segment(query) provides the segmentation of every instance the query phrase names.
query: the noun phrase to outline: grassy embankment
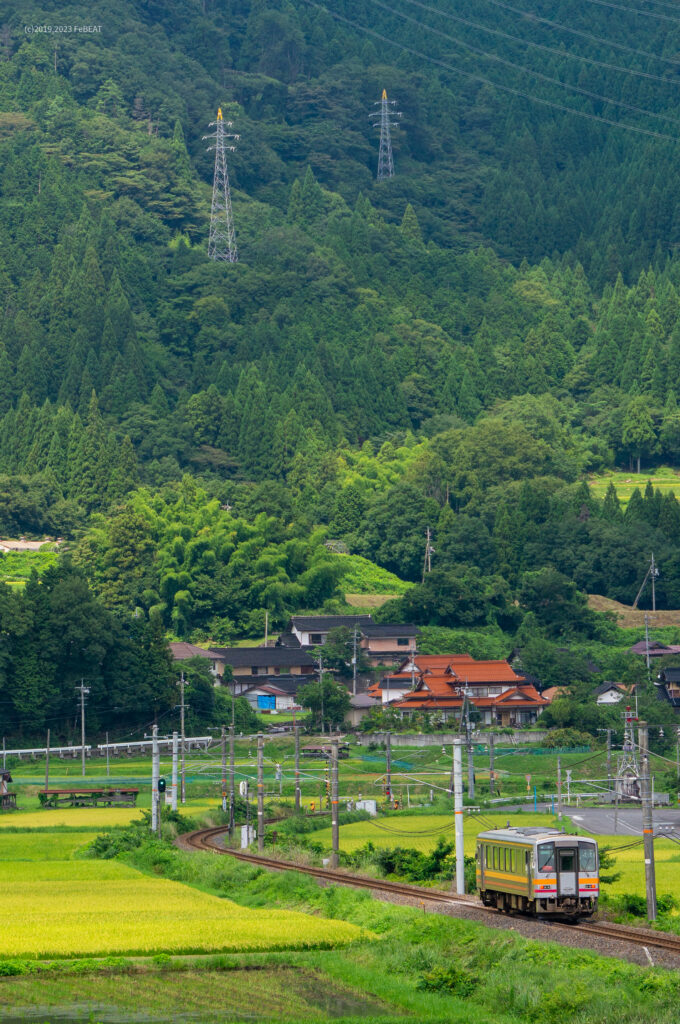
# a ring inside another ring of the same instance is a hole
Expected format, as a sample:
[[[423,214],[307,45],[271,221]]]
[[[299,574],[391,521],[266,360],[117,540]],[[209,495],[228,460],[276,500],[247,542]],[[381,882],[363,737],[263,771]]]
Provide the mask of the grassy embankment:
[[[224,1021],[224,1006],[229,1006],[229,1021],[325,1022],[395,1024],[406,1019],[452,1024],[570,1024],[609,1024],[614,1017],[619,1024],[670,1024],[677,1019],[678,976],[604,959],[590,953],[527,941],[514,933],[376,901],[365,892],[319,887],[314,880],[294,874],[266,872],[223,858],[189,855],[154,841],[116,861],[91,862],[70,859],[63,836],[58,837],[65,860],[47,865],[14,862],[15,887],[31,868],[52,876],[32,887],[63,887],[62,912],[68,915],[73,906],[68,889],[76,872],[89,884],[92,870],[103,871],[99,889],[132,893],[154,883],[203,906],[219,904],[237,921],[245,914],[307,912],[309,920],[335,930],[349,926],[380,936],[380,941],[361,939],[350,948],[198,957],[56,961],[46,971],[4,978],[0,984],[0,1013],[40,1006],[43,1020],[49,1019],[49,1009],[78,1002],[134,1015],[142,1012],[179,1021],[184,1013],[194,1013],[204,1022]],[[5,853],[27,853],[24,835],[2,835]],[[0,959],[0,973],[24,969],[25,964]],[[106,935],[106,908],[95,907],[102,935]],[[199,929],[215,938],[214,920],[207,920]],[[158,944],[168,943],[169,929],[158,927]]]

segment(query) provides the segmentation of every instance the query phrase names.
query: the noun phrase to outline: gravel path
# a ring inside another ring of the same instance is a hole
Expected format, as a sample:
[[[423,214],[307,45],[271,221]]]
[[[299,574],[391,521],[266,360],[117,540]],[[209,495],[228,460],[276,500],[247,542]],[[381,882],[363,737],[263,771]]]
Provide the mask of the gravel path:
[[[613,957],[644,966],[655,966],[680,970],[680,955],[664,949],[650,948],[651,964],[644,947],[624,940],[617,940],[589,934],[572,925],[537,920],[487,911],[475,904],[442,904],[426,904],[424,913],[437,913],[472,921],[497,929],[512,931],[529,939],[540,942],[552,942],[578,949],[586,949],[601,955]],[[420,900],[373,890],[372,894],[375,898],[401,905],[421,906]]]

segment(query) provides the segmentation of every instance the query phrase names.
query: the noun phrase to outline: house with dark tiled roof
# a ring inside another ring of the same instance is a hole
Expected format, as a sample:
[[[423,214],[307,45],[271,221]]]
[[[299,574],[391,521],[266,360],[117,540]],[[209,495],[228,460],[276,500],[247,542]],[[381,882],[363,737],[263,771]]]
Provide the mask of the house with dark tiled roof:
[[[273,647],[212,648],[210,652],[215,661],[219,675],[222,676],[227,666],[231,669],[237,694],[253,685],[253,677],[266,677],[271,680],[281,676],[312,676],[316,667],[313,657],[306,651],[300,648]]]
[[[392,706],[406,717],[418,712],[437,713],[445,719],[460,719],[466,696],[478,714],[481,724],[516,727],[533,724],[548,702],[504,661],[487,660],[477,661],[467,654],[416,658],[418,672],[414,687]]]
[[[656,684],[664,698],[676,709],[680,709],[680,667],[670,667],[660,671],[656,680]]]

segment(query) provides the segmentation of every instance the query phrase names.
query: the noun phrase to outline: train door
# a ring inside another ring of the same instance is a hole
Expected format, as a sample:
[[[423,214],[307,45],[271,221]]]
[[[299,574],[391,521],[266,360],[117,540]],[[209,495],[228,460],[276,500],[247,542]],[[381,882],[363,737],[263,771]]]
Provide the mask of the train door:
[[[565,896],[575,896],[578,894],[577,881],[577,852],[576,848],[558,848],[557,853],[558,861],[557,865],[558,871],[558,895]]]

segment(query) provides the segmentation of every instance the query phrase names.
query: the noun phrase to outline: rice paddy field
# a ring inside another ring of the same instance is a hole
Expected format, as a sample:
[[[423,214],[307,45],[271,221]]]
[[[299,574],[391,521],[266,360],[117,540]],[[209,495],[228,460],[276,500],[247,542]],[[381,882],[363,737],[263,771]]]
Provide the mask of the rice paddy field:
[[[612,470],[602,474],[593,475],[588,478],[589,487],[595,496],[602,500],[610,483],[614,483],[621,506],[626,507],[631,495],[636,486],[642,493],[650,480],[654,487],[664,492],[674,491],[676,496],[680,495],[680,472],[670,467],[659,467],[649,472],[636,473],[618,470]]]
[[[330,920],[293,911],[249,909],[169,879],[149,877],[119,861],[78,860],[74,858],[93,835],[21,832],[0,834],[3,885],[0,891],[0,929],[3,957],[54,958],[111,955],[146,955],[158,953],[212,953],[291,949],[334,948],[367,936],[364,930],[347,922]],[[111,819],[117,812],[107,811]]]

